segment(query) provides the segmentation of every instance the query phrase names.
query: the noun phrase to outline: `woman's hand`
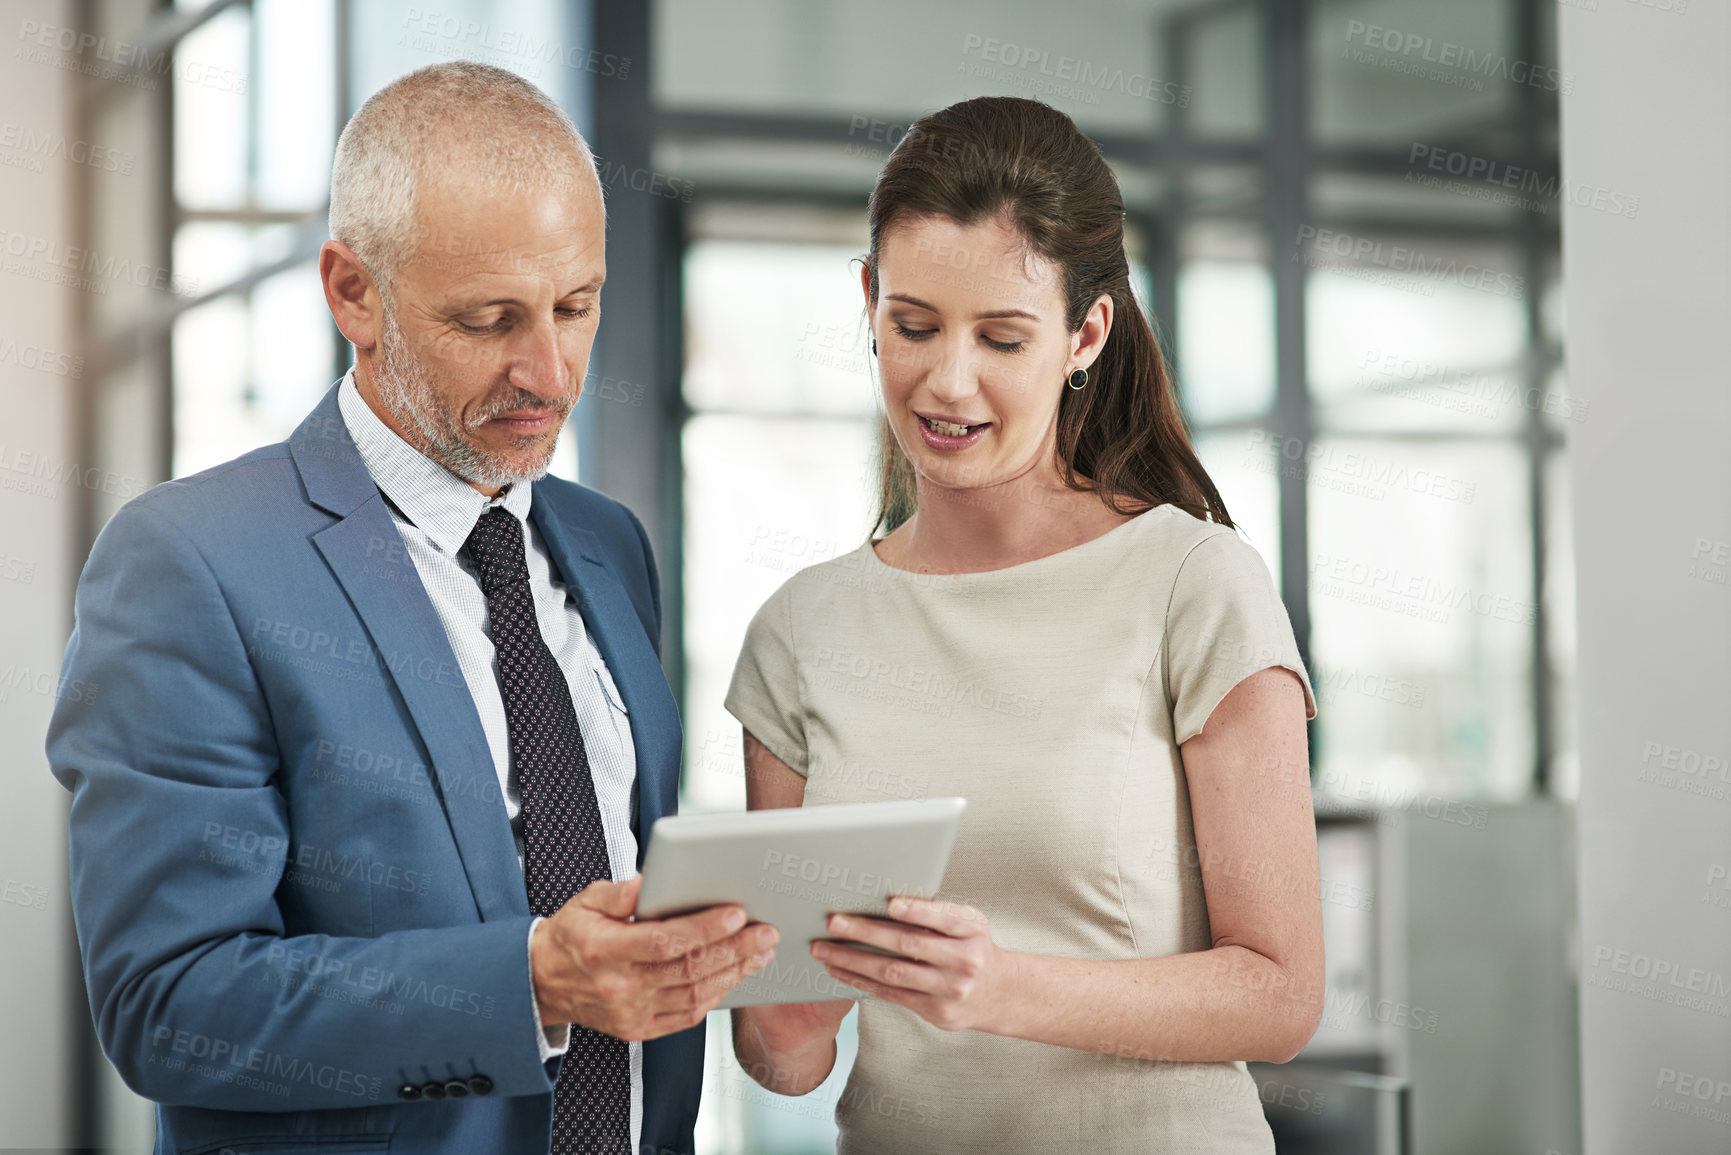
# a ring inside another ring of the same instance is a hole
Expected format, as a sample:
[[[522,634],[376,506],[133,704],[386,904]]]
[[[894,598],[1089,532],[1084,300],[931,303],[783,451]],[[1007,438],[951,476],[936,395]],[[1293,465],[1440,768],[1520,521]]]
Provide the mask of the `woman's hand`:
[[[740,1065],[758,1084],[783,1095],[804,1095],[822,1083],[833,1069],[836,1055],[835,1039],[842,1021],[855,1004],[852,1000],[816,1003],[767,1005],[733,1009],[733,1035],[735,1054]]]
[[[854,1004],[853,1000],[818,1003],[767,1005],[732,1010],[734,1049],[741,1066],[760,1084],[781,1094],[802,1095],[821,1084],[833,1068],[836,1054],[835,1040],[841,1023]],[[794,808],[802,806],[806,780],[762,745],[748,729],[743,732],[747,809]]]
[[[972,907],[929,899],[895,897],[889,902],[890,919],[852,915],[830,915],[829,931],[836,938],[858,942],[906,956],[897,959],[841,943],[814,941],[812,955],[825,963],[829,974],[843,983],[909,1009],[943,1030],[991,1029],[992,1017],[1004,1004],[1004,992],[1012,977],[1014,954],[995,946],[985,916]]]

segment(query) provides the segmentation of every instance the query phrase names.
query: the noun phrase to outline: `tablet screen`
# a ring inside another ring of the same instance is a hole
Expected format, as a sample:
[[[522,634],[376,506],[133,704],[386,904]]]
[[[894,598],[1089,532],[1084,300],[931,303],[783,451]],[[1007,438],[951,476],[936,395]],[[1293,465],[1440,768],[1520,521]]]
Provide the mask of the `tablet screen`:
[[[638,919],[662,918],[724,903],[740,903],[751,921],[773,924],[781,934],[774,960],[731,990],[721,1007],[857,999],[871,997],[832,978],[809,952],[810,941],[827,937],[827,918],[831,912],[886,915],[888,898],[898,895],[929,897],[939,890],[966,801],[960,797],[761,810],[727,814],[672,816],[659,819],[651,829],[637,914]]]

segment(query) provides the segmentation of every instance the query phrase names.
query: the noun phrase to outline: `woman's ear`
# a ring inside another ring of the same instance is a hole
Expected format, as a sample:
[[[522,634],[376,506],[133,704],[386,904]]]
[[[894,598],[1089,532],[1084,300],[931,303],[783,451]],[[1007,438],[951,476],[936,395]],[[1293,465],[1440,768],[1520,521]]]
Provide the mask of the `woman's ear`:
[[[872,269],[867,261],[861,260],[860,265],[860,274],[862,291],[866,304],[868,337],[873,355],[877,354],[877,347],[875,335],[875,329],[871,315],[872,303]]]
[[[1090,368],[1103,349],[1115,318],[1113,298],[1103,293],[1090,307],[1080,327],[1073,336],[1070,363],[1078,367]]]

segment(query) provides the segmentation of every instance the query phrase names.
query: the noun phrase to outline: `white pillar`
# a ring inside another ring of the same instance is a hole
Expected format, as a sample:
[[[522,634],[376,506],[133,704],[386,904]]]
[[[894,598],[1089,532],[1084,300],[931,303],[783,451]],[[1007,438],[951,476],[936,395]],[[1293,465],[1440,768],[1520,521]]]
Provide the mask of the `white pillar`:
[[[1591,406],[1587,419],[1569,429],[1578,574],[1582,1089],[1585,1155],[1647,1151],[1683,1155],[1731,1150],[1731,851],[1731,409],[1731,70],[1731,7],[1719,0],[1572,0],[1558,6],[1560,59],[1569,89],[1562,99],[1562,167],[1568,186],[1563,221],[1567,354],[1572,389]]]
[[[70,625],[79,478],[67,476],[73,463],[74,391],[85,385],[76,341],[73,291],[40,278],[52,277],[72,233],[77,167],[53,142],[77,140],[73,119],[74,76],[53,64],[72,55],[35,43],[42,30],[70,25],[72,4],[47,0],[8,5],[0,31],[0,221],[0,599],[0,902],[0,1148],[58,1148],[73,1141],[76,1011],[87,1016],[68,903],[66,832],[68,796],[49,775],[43,744]]]

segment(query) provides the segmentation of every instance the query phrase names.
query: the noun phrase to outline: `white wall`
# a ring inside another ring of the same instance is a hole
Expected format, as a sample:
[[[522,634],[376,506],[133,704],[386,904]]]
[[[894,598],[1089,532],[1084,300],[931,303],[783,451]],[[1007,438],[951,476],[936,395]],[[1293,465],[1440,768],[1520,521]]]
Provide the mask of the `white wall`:
[[[39,0],[8,5],[0,22],[6,57],[0,68],[0,183],[0,555],[0,852],[0,1075],[0,1148],[59,1147],[70,1140],[70,1100],[75,1078],[68,1020],[72,1008],[83,1000],[68,903],[65,832],[68,795],[49,776],[43,744],[71,616],[71,593],[76,576],[71,556],[77,481],[53,480],[71,464],[72,402],[83,378],[74,375],[73,293],[36,278],[52,271],[52,253],[30,251],[35,242],[68,244],[76,169],[50,145],[45,151],[23,141],[22,133],[76,137],[71,121],[72,80],[66,71],[15,55],[26,20],[41,26],[69,23],[72,4]]]
[[[1579,186],[1564,214],[1567,356],[1573,389],[1592,407],[1571,441],[1579,602],[1581,988],[1584,1148],[1587,1155],[1731,1151],[1731,892],[1731,688],[1731,386],[1725,346],[1731,308],[1731,73],[1726,67],[1731,11],[1721,0],[1573,0],[1560,8],[1560,63],[1576,79],[1562,106],[1564,175]],[[1633,219],[1594,208],[1594,188],[1641,198]]]

